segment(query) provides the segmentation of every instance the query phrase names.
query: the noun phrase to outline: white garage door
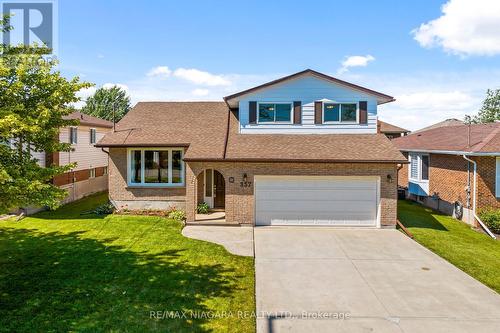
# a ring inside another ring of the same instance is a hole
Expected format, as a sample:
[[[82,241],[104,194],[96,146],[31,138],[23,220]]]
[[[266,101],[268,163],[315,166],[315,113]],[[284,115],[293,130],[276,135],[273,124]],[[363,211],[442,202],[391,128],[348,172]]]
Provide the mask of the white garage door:
[[[317,225],[376,226],[378,201],[378,177],[339,177],[317,176],[255,176],[255,201],[256,225]]]

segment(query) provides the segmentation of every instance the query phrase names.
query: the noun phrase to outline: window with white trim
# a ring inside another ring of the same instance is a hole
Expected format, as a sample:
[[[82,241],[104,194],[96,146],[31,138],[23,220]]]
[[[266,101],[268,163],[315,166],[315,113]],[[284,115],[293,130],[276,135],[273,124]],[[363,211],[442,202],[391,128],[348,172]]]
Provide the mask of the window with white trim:
[[[180,186],[184,185],[184,173],[183,148],[144,148],[142,149],[130,149],[128,155],[128,184],[135,186]]]
[[[358,120],[358,103],[332,103],[324,102],[323,105],[323,123],[337,122],[341,122],[356,123]]]
[[[292,123],[292,114],[293,110],[292,103],[258,103],[258,116],[257,123]]]
[[[91,128],[90,131],[90,142],[91,144],[95,144],[96,142],[96,130],[95,128]]]
[[[410,153],[409,156],[410,161],[409,174],[409,179],[417,181],[429,181],[429,154]]]
[[[103,168],[103,175],[107,175],[108,173],[108,167],[106,166],[104,167]]]
[[[77,127],[70,127],[70,143],[73,144],[77,144]]]
[[[96,176],[96,172],[95,168],[91,168],[90,170],[89,168],[89,178],[95,178]]]

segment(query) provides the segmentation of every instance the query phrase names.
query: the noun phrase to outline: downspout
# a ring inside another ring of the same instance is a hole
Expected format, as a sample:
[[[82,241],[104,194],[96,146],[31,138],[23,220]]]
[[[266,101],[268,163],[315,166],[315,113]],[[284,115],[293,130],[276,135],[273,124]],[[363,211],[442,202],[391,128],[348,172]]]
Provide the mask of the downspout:
[[[476,196],[477,176],[477,163],[473,160],[469,159],[465,154],[463,155],[462,155],[464,159],[473,164],[474,181],[473,192],[473,208],[472,210],[474,218],[478,221],[481,226],[486,232],[488,235],[494,239],[496,239],[496,237],[481,220],[477,215],[476,212]]]

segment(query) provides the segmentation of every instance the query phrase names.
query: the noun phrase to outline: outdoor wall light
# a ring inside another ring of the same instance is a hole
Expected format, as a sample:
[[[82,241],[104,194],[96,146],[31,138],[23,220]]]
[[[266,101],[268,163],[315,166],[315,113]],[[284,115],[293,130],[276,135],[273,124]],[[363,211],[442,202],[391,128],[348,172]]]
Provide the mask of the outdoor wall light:
[[[243,175],[243,181],[246,182],[247,182],[247,175],[245,172]]]
[[[387,181],[390,183],[394,182],[393,181],[393,179],[391,175],[389,173],[387,176]]]

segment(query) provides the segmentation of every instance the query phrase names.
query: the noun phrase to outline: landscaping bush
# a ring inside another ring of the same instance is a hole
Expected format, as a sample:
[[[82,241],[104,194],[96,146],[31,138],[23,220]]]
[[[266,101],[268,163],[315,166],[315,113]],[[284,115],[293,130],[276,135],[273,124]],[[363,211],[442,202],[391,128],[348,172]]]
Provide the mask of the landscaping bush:
[[[109,201],[105,203],[98,206],[91,210],[82,212],[81,215],[95,214],[98,215],[105,215],[112,214],[115,210],[115,209],[114,205],[110,202]]]
[[[173,220],[181,221],[181,222],[185,220],[186,219],[186,215],[184,211],[180,210],[176,210],[174,209],[168,214],[168,218],[175,219]]]
[[[94,213],[98,215],[104,215],[111,214],[114,212],[115,208],[112,203],[108,201],[108,202],[99,206],[94,209]]]
[[[200,214],[207,214],[209,210],[209,205],[205,202],[201,203],[199,203],[197,207],[197,212]]]
[[[485,209],[480,212],[479,216],[481,219],[487,226],[491,231],[497,234],[500,234],[500,211],[499,209],[495,209],[489,208],[490,209]]]

